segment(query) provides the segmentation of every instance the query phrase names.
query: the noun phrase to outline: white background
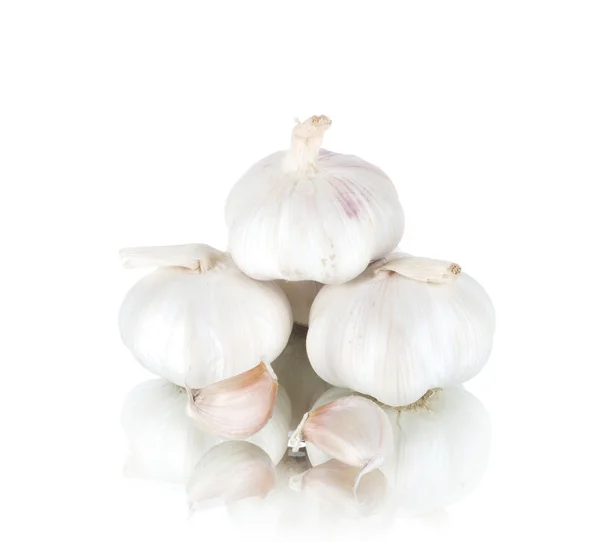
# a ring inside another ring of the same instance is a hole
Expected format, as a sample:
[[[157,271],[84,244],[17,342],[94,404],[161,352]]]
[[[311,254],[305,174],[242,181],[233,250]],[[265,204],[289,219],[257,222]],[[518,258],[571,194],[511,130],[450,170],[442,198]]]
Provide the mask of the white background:
[[[116,321],[120,300],[139,275],[121,270],[116,253],[121,246],[201,242],[226,247],[223,205],[230,187],[255,160],[287,145],[294,118],[326,113],[334,122],[325,139],[327,149],[356,154],[380,166],[394,179],[408,220],[402,247],[411,253],[454,260],[486,287],[497,308],[497,336],[490,364],[468,387],[484,403],[492,419],[494,440],[490,468],[476,492],[448,509],[449,534],[463,540],[536,539],[551,534],[591,537],[598,524],[598,426],[599,331],[598,185],[600,181],[600,20],[597,2],[544,0],[383,2],[281,1],[4,1],[0,3],[0,171],[2,370],[0,381],[2,540],[123,540],[202,540],[235,535],[218,512],[200,528],[190,529],[180,493],[121,476],[127,445],[118,422],[122,400],[132,386],[148,377],[120,343]],[[406,529],[400,522],[386,536],[399,541]],[[256,539],[261,531],[246,531],[245,538]]]

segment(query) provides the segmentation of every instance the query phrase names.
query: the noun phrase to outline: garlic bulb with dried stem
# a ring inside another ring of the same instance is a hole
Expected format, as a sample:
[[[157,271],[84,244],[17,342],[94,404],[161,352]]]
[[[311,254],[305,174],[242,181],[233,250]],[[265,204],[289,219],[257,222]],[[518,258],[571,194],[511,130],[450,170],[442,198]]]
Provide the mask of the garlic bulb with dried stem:
[[[225,212],[229,233],[229,249],[238,266],[248,275],[259,280],[315,281],[330,284],[338,284],[353,279],[366,268],[370,261],[383,256],[395,248],[400,240],[404,229],[404,216],[394,184],[382,170],[355,156],[334,153],[320,149],[324,133],[332,123],[326,116],[313,116],[293,128],[290,149],[267,156],[249,169],[233,188],[227,200]]]
[[[242,273],[227,254],[206,245],[182,245],[170,247],[149,247],[121,250],[121,256],[126,267],[160,266],[157,270],[140,280],[127,294],[120,310],[119,323],[122,339],[140,363],[150,371],[180,385],[198,389],[239,374],[254,367],[260,359],[270,364],[284,348],[292,328],[291,308],[282,290],[273,283],[255,281]]]
[[[129,444],[130,456],[127,462],[125,471],[129,476],[178,483],[186,483],[192,469],[208,450],[227,439],[200,429],[197,424],[187,415],[188,397],[185,390],[163,379],[151,379],[136,386],[129,392],[122,407],[121,422]],[[265,426],[259,431],[246,439],[263,449],[275,465],[286,454],[291,412],[290,401],[283,387],[279,386],[272,416]]]
[[[277,378],[270,365],[263,362],[255,367],[231,378],[218,382],[199,390],[186,389],[188,396],[188,413],[203,429],[226,438],[246,438],[259,431],[271,418],[277,394],[278,385]]]
[[[373,397],[387,405],[398,406],[411,404],[433,388],[459,385],[478,374],[487,361],[491,350],[495,323],[494,311],[490,299],[480,285],[453,263],[395,253],[373,263],[362,275],[347,284],[323,287],[317,296],[311,310],[307,344],[307,350],[310,361],[317,374],[333,385],[353,389]]]

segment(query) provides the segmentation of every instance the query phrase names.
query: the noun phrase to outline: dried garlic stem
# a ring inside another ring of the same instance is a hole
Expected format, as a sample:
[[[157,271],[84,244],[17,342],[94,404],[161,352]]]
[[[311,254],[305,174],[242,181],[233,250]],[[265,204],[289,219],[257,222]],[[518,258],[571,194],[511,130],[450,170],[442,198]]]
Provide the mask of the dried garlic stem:
[[[376,269],[375,273],[380,273],[385,272],[395,274],[414,280],[433,283],[448,283],[454,281],[461,271],[461,267],[457,264],[447,261],[409,256],[403,256],[399,258],[388,262]]]
[[[298,121],[292,132],[291,146],[284,160],[284,170],[288,172],[294,172],[300,175],[313,175],[316,171],[316,164],[323,139],[324,133],[331,125],[331,120],[325,116],[314,116],[302,122]]]
[[[224,253],[208,245],[202,244],[188,244],[184,245],[143,247],[124,248],[118,252],[124,268],[161,267],[183,267],[192,271],[205,272],[220,267],[224,259]]]

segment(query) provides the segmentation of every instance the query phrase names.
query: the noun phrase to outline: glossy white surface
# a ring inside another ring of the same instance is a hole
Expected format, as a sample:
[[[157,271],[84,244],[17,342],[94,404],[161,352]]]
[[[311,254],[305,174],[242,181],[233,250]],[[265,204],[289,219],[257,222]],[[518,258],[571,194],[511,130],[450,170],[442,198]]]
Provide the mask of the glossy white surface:
[[[467,387],[488,411],[493,435],[489,465],[481,483],[466,497],[424,518],[393,518],[381,532],[370,523],[351,524],[347,540],[501,540],[590,539],[597,529],[599,348],[598,205],[600,103],[598,5],[593,1],[555,2],[529,0],[432,2],[301,2],[145,2],[132,0],[3,2],[0,7],[0,172],[2,372],[0,394],[3,435],[0,450],[1,540],[89,541],[275,540],[276,517],[253,529],[250,508],[216,509],[189,522],[185,487],[132,479],[122,475],[128,444],[118,421],[125,396],[135,384],[151,378],[121,344],[116,319],[123,295],[143,273],[122,271],[117,255],[119,247],[200,242],[223,248],[226,242],[223,208],[229,188],[251,164],[276,148],[286,148],[293,117],[327,113],[335,124],[326,137],[330,148],[356,154],[384,169],[395,182],[407,217],[402,250],[455,261],[484,284],[496,308],[497,328],[491,362]],[[295,537],[307,542],[306,527],[334,540],[343,530],[326,526],[315,510],[300,515],[295,495],[280,512],[298,527]]]

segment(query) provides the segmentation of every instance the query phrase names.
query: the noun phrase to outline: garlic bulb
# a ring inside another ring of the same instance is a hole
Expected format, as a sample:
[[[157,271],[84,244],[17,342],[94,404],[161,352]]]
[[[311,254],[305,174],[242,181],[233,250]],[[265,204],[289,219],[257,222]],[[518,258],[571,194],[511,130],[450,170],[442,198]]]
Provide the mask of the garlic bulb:
[[[292,407],[292,413],[290,429],[295,429],[300,422],[304,414],[310,410],[318,398],[331,386],[318,376],[310,364],[306,351],[306,339],[307,329],[295,324],[286,347],[279,357],[272,363],[272,367],[277,375],[280,385],[284,387],[288,393]]]
[[[188,413],[203,429],[226,438],[246,438],[260,430],[271,418],[277,394],[277,377],[269,365],[262,362],[254,368],[231,378],[218,382],[200,390],[192,390],[186,387],[188,398]]]
[[[294,451],[298,450],[302,442],[309,443],[331,457],[351,466],[360,467],[357,481],[366,473],[382,466],[393,452],[393,432],[385,412],[371,400],[360,396],[348,396],[331,401],[306,413],[299,426],[290,438],[289,445]]]
[[[126,467],[126,473],[131,476],[177,483],[186,483],[192,469],[208,450],[224,441],[222,437],[200,430],[197,425],[187,414],[188,397],[185,390],[163,379],[151,379],[136,386],[129,392],[122,407],[121,422],[129,444],[130,455]],[[275,465],[287,452],[287,447],[291,409],[289,399],[283,387],[279,386],[272,416],[268,423],[259,431],[246,440],[255,444],[265,451]]]
[[[270,491],[275,487],[276,479],[276,470],[268,455],[256,445],[245,441],[228,441],[214,447],[204,456],[194,468],[187,486],[188,501],[192,510],[214,504],[228,504],[251,497],[265,498]]]
[[[316,296],[322,287],[322,284],[314,281],[291,281],[277,280],[276,283],[282,288],[288,299],[292,308],[293,316],[295,322],[303,326],[308,326],[310,310]]]
[[[290,478],[290,487],[296,491],[302,492],[307,498],[317,500],[320,506],[324,506],[326,511],[351,516],[365,516],[377,513],[381,510],[386,502],[388,491],[387,481],[383,473],[379,470],[374,470],[361,477],[357,485],[355,481],[359,478],[360,468],[351,466],[336,460],[332,459],[299,475]]]
[[[228,255],[206,245],[184,245],[171,247],[154,247],[121,250],[121,255],[127,267],[154,265],[163,266],[138,282],[128,293],[120,309],[119,324],[123,341],[142,365],[152,372],[179,385],[199,389],[251,369],[260,360],[270,363],[281,353],[291,332],[292,316],[289,303],[280,288],[273,283],[257,282],[244,275],[236,266]]]
[[[350,388],[369,395],[385,404],[395,406],[412,404],[432,388],[454,386],[469,380],[483,368],[491,351],[495,320],[491,301],[481,286],[452,263],[413,257],[396,253],[374,263],[359,277],[349,283],[337,286],[326,286],[319,292],[311,310],[310,323],[307,339],[307,350],[310,361],[317,374],[332,385]]]
[[[229,246],[233,259],[247,275],[260,280],[281,279],[291,281],[311,280],[331,284],[343,283],[355,277],[365,269],[370,261],[383,256],[395,248],[400,240],[404,229],[404,215],[393,183],[380,169],[357,157],[320,150],[323,135],[332,123],[326,116],[314,116],[295,126],[292,132],[291,149],[269,155],[251,167],[233,188],[228,198],[225,211],[229,234]]]
[[[381,468],[390,485],[390,501],[394,509],[405,515],[424,514],[455,502],[474,489],[481,479],[487,467],[491,441],[491,428],[489,418],[485,409],[478,399],[461,387],[454,387],[429,392],[415,404],[402,407],[382,407],[391,423],[394,434],[394,452]],[[351,390],[332,387],[316,403],[314,407],[357,394]],[[306,449],[311,465],[326,465],[331,456],[307,442]]]

